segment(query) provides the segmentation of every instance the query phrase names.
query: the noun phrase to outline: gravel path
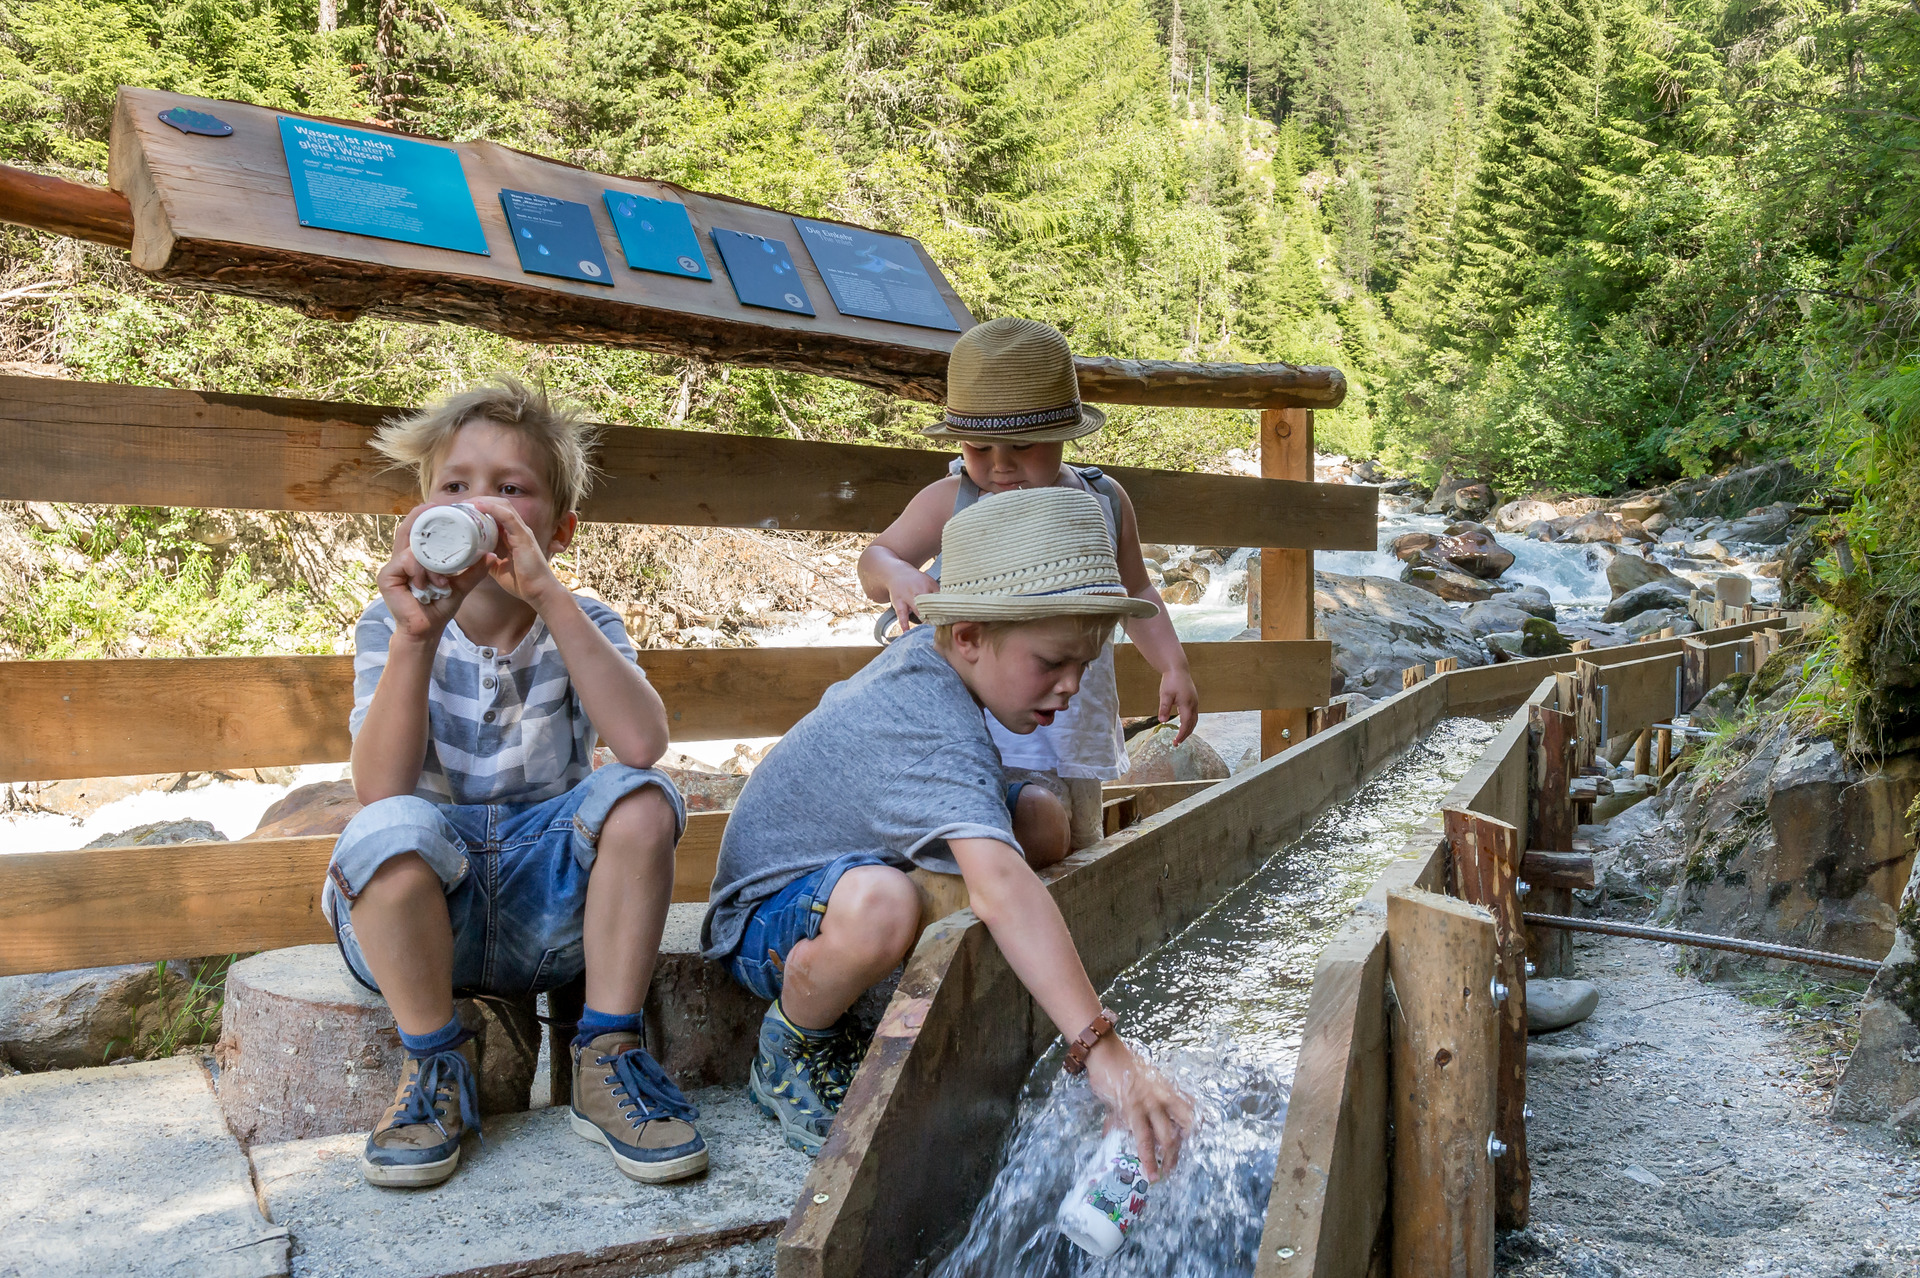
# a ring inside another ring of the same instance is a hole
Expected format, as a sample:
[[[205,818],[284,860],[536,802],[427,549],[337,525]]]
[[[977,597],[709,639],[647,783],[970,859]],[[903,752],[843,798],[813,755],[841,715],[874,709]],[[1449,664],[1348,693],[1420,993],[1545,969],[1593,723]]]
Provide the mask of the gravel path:
[[[1597,936],[1576,942],[1576,974],[1601,990],[1600,1010],[1586,1023],[1533,1040],[1529,1054],[1530,1152],[1533,1181],[1531,1226],[1501,1238],[1499,1273],[1530,1278],[1753,1276],[1757,1278],[1905,1278],[1920,1274],[1920,1151],[1878,1129],[1826,1119],[1830,1073],[1787,1028],[1726,986],[1710,986],[1672,971],[1672,947]]]

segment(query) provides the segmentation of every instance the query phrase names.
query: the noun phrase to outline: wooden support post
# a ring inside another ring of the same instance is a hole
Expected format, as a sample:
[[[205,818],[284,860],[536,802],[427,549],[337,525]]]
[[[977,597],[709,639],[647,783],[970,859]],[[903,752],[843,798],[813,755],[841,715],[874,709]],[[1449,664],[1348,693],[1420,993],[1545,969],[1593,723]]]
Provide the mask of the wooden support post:
[[[1423,664],[1403,669],[1402,676],[1402,691],[1413,687],[1426,678],[1426,669]]]
[[[1388,966],[1393,985],[1391,1070],[1395,1137],[1391,1198],[1394,1278],[1489,1278],[1493,1273],[1495,1188],[1489,1139],[1493,1135],[1499,1021],[1492,1000],[1496,947],[1494,919],[1484,908],[1416,889],[1387,894]]]
[[[1683,640],[1682,681],[1678,713],[1687,713],[1703,698],[1708,688],[1709,659],[1707,645],[1702,641],[1690,637]]]
[[[1574,711],[1578,717],[1577,732],[1572,771],[1577,775],[1592,765],[1596,753],[1601,747],[1601,696],[1599,690],[1602,667],[1590,662],[1580,661],[1576,663],[1577,701]]]
[[[1667,728],[1656,728],[1656,777],[1664,778],[1672,760],[1672,737],[1671,730]]]
[[[1262,638],[1312,639],[1314,630],[1312,551],[1266,547],[1261,550],[1260,585]],[[1313,479],[1313,412],[1307,409],[1265,409],[1260,416],[1260,471],[1264,478]],[[1304,710],[1262,710],[1261,723],[1261,755],[1268,758],[1306,739],[1307,717]]]
[[[1581,638],[1572,641],[1570,645],[1570,651],[1577,653],[1588,651],[1591,646],[1591,639]]]
[[[1639,733],[1635,740],[1634,753],[1634,771],[1636,776],[1648,775],[1651,771],[1652,733],[1649,728]]]
[[[584,976],[547,992],[550,1095],[550,1105],[570,1105],[572,1098],[571,1044],[578,1028],[578,1022],[585,1005],[585,980]]]
[[[1434,664],[1434,673],[1436,677],[1442,674],[1458,671],[1458,657],[1444,657],[1436,660]]]
[[[1529,842],[1538,850],[1563,853],[1573,848],[1574,810],[1568,797],[1574,762],[1576,714],[1533,706],[1529,711],[1533,747],[1530,771]],[[1563,932],[1541,931],[1527,935],[1528,951],[1541,977],[1567,976],[1571,967],[1571,936]],[[1569,889],[1535,884],[1535,907],[1544,912],[1547,902],[1570,914],[1573,906]]]
[[[1308,712],[1308,736],[1315,736],[1345,721],[1349,707],[1347,702],[1339,702],[1330,705],[1311,708]]]

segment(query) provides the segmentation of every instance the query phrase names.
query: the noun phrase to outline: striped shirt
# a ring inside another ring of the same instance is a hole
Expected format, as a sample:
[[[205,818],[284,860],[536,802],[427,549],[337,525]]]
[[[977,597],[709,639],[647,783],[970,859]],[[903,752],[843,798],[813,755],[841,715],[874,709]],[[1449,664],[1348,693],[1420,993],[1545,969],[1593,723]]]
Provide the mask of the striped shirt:
[[[531,804],[560,796],[589,776],[598,735],[573,688],[562,656],[544,621],[539,618],[511,652],[475,645],[452,620],[443,632],[434,659],[428,698],[429,733],[424,766],[414,794],[439,804]],[[385,665],[396,625],[385,601],[377,597],[364,611],[355,629],[355,701],[348,726],[357,739]],[[634,650],[619,615],[599,600],[574,596],[584,612],[626,658],[634,659]]]

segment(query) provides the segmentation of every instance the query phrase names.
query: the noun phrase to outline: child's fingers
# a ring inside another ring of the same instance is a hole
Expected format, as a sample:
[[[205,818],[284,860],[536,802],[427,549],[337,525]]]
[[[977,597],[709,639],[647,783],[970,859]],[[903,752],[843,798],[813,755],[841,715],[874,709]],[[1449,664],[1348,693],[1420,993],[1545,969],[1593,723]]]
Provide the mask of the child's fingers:
[[[1160,1174],[1160,1162],[1158,1157],[1156,1132],[1145,1108],[1137,1105],[1128,1107],[1127,1125],[1144,1172],[1150,1182],[1158,1181]]]
[[[1161,1166],[1164,1171],[1171,1171],[1177,1164],[1184,1137],[1184,1129],[1171,1112],[1169,1106],[1163,1103],[1152,1108],[1148,1116],[1156,1147],[1161,1157]]]

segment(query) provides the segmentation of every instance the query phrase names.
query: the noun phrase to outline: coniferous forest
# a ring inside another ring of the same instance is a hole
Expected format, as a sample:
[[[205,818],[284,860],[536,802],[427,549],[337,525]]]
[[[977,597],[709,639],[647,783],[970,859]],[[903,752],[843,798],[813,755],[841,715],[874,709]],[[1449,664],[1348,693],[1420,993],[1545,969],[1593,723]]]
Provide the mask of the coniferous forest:
[[[113,92],[121,82],[241,99],[453,138],[485,137],[610,172],[644,175],[919,236],[980,316],[1019,313],[1054,321],[1090,354],[1334,363],[1350,376],[1347,406],[1319,416],[1320,445],[1433,479],[1443,468],[1490,477],[1507,494],[1552,487],[1605,493],[1790,454],[1854,499],[1842,521],[1858,572],[1824,566],[1824,593],[1865,619],[1854,656],[1912,674],[1920,575],[1914,461],[1920,450],[1919,298],[1920,8],[1893,0],[463,0],[0,0],[0,161],[102,181]],[[404,403],[502,366],[530,371],[611,421],[906,443],[927,410],[833,381],[574,347],[528,347],[471,331],[377,323],[330,325],[262,305],[152,285],[108,250],[0,228],[0,358],[97,379]],[[1189,468],[1253,438],[1250,415],[1120,411],[1096,457]]]

